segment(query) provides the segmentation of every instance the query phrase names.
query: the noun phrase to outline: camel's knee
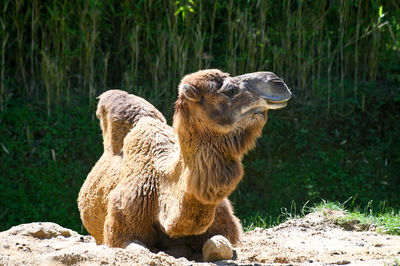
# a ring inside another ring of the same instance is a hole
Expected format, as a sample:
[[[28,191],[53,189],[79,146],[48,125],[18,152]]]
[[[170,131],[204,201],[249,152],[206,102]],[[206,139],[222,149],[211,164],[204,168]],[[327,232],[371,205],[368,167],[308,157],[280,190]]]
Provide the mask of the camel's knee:
[[[215,217],[211,225],[206,232],[200,235],[192,236],[190,242],[191,247],[196,250],[200,250],[205,242],[212,237],[217,235],[221,235],[228,239],[231,244],[234,245],[239,244],[242,232],[242,227],[239,220],[233,213],[232,207],[228,199],[224,199],[218,206],[215,213]]]
[[[222,235],[226,237],[230,242],[230,243],[234,245],[238,243],[240,239],[242,232],[242,227],[238,218],[234,215],[232,207],[228,199],[224,199],[218,206],[216,210],[214,222],[208,230],[210,234],[215,235]]]

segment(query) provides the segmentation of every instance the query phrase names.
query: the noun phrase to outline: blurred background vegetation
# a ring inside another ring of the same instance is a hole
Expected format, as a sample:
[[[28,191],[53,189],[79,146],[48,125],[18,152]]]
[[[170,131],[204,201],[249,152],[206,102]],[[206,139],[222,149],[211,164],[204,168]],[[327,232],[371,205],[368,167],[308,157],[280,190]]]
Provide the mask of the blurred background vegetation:
[[[2,0],[0,7],[0,231],[13,225],[34,221],[52,221],[81,232],[82,228],[76,204],[77,194],[86,176],[103,151],[101,133],[95,116],[96,96],[107,89],[122,89],[145,98],[159,108],[171,123],[178,82],[183,75],[203,68],[219,68],[234,75],[261,70],[272,71],[284,79],[295,95],[286,108],[273,112],[256,149],[245,158],[245,177],[231,197],[237,214],[245,224],[258,219],[277,221],[283,208],[294,210],[308,202],[317,202],[323,199],[342,202],[354,207],[374,203],[375,208],[382,210],[389,207],[400,208],[400,7],[399,1],[347,0],[316,1],[294,0],[235,1],[199,0],[166,1],[154,0],[129,1],[125,0],[54,0],[48,1]]]

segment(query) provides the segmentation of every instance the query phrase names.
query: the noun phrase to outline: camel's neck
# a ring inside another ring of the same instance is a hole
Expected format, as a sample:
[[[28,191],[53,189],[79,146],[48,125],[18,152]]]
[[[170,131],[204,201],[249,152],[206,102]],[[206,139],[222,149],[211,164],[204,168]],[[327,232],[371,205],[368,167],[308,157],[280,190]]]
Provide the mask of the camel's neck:
[[[214,219],[215,210],[224,198],[228,197],[236,187],[243,175],[243,167],[241,161],[244,154],[254,146],[254,141],[261,133],[263,124],[236,131],[227,136],[205,132],[194,131],[195,127],[182,123],[178,116],[174,116],[174,128],[177,135],[180,147],[180,152],[179,177],[165,183],[165,189],[159,191],[167,191],[160,196],[159,222],[164,232],[171,237],[198,234],[205,232]],[[174,201],[177,204],[169,204]]]
[[[241,179],[243,175],[243,167],[241,161],[244,154],[250,149],[254,147],[255,139],[261,135],[262,129],[265,123],[259,123],[239,125],[231,132],[224,134],[210,131],[205,125],[198,125],[195,119],[191,118],[186,109],[181,111],[182,106],[176,110],[173,125],[178,138],[184,165],[184,172],[182,176],[185,181],[185,191],[191,194],[200,201],[206,204],[217,204],[224,198],[230,195]]]
[[[191,194],[200,201],[206,204],[217,204],[225,197],[229,196],[236,187],[243,175],[243,167],[241,162],[242,154],[238,153],[236,149],[226,146],[227,142],[223,135],[215,136],[189,138],[185,136],[178,136],[182,155],[184,161],[185,169],[182,177],[185,179],[186,191]]]
[[[200,144],[189,142],[180,138],[181,160],[182,160],[180,176],[173,182],[165,183],[166,189],[160,189],[160,191],[168,191],[160,196],[159,216],[158,220],[163,231],[170,237],[180,237],[190,235],[198,235],[204,233],[212,223],[214,219],[215,211],[218,205],[225,198],[233,191],[243,175],[243,169],[239,158],[232,157],[232,154],[220,152],[214,147],[216,143],[210,143],[204,142]]]

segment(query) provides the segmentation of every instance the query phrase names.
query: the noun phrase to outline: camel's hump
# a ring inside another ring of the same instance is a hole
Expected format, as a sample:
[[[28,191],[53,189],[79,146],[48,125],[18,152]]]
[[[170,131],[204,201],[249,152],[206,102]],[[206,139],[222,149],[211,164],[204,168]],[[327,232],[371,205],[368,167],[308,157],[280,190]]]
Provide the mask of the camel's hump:
[[[100,120],[103,112],[107,112],[113,119],[122,122],[134,124],[142,117],[148,116],[156,118],[165,123],[166,123],[166,120],[162,114],[151,104],[144,99],[135,95],[119,90],[110,90],[103,93],[98,97],[99,101],[97,110],[96,115]]]
[[[100,95],[96,114],[100,121],[103,134],[104,144],[104,149],[107,150],[112,151],[113,154],[120,155],[122,154],[123,141],[129,131],[138,123],[140,119],[148,117],[159,121],[166,124],[166,120],[162,114],[151,104],[142,98],[120,90],[109,90]]]

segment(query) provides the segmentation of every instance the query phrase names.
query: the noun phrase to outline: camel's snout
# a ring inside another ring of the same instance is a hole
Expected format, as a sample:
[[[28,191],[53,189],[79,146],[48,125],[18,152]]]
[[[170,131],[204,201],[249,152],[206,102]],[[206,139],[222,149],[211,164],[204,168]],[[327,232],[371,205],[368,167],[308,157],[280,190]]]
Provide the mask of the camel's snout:
[[[274,73],[270,72],[254,72],[234,77],[235,82],[239,85],[240,90],[248,91],[255,97],[264,99],[268,103],[269,109],[275,109],[280,108],[286,106],[286,102],[291,98],[292,94],[288,87],[281,78],[277,77]]]

